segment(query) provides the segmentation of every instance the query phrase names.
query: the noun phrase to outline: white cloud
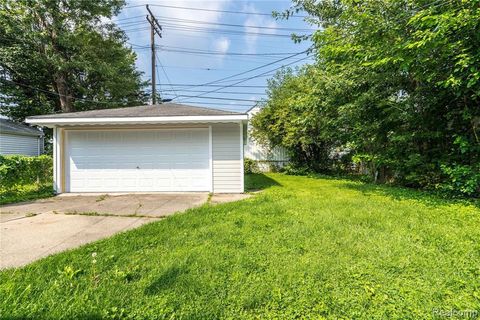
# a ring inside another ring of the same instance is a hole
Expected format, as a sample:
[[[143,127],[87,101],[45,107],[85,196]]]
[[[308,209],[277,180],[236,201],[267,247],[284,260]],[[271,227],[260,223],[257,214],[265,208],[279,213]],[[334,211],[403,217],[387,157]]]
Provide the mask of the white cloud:
[[[178,0],[174,1],[158,0],[129,0],[119,19],[141,16],[146,16],[148,12],[143,4],[150,4],[150,8],[158,19],[163,28],[163,37],[160,39],[156,38],[156,44],[164,46],[190,48],[208,50],[215,48],[223,52],[222,49],[226,52],[230,46],[230,42],[222,39],[218,39],[216,35],[203,32],[197,32],[190,30],[178,30],[172,24],[179,24],[190,27],[198,27],[219,28],[214,25],[203,25],[188,23],[179,19],[206,21],[210,23],[220,23],[224,13],[212,11],[199,11],[187,10],[164,7],[157,7],[154,5],[167,5],[169,6],[199,8],[213,10],[225,10],[232,0],[220,0],[216,1],[206,0]],[[181,64],[186,66],[211,65],[222,65],[223,56],[218,56],[218,59],[211,59],[211,57],[193,56],[159,50],[159,56],[162,62],[168,61],[169,64]],[[127,33],[130,43],[142,45],[150,45],[150,30],[128,31]],[[145,70],[148,78],[150,67],[150,54],[149,50],[145,50],[141,51],[137,50],[138,57],[137,62],[137,67],[141,70]],[[149,25],[145,18],[140,17],[130,20],[120,20],[118,23],[126,25],[123,29],[139,29],[143,28],[147,29]],[[141,21],[145,20],[145,24],[128,26],[129,23]],[[136,6],[141,5],[137,7],[128,8],[128,6]]]
[[[244,28],[246,32],[253,33],[268,33],[273,34],[277,33],[275,29],[268,29],[271,28],[275,28],[278,26],[276,22],[273,18],[266,16],[255,15],[251,15],[244,21]],[[255,53],[258,37],[258,35],[252,34],[245,34],[246,53]],[[259,12],[253,4],[248,4],[244,6],[244,11],[253,12]],[[262,27],[268,27],[266,28],[260,28]]]
[[[222,37],[218,39],[217,39],[214,44],[215,50],[220,52],[223,54],[225,54],[228,50],[230,46],[230,39],[229,39],[226,37]]]

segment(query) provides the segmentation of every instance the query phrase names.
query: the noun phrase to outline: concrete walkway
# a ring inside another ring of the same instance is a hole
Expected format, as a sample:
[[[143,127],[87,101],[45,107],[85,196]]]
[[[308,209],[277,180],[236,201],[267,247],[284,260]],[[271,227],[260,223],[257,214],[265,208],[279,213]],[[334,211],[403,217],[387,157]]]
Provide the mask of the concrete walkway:
[[[94,194],[82,195],[68,194],[30,202],[0,206],[0,268],[19,267],[51,254],[75,247],[110,236],[116,233],[134,228],[172,214],[205,204],[208,199],[208,193],[187,193],[185,194]],[[214,204],[241,200],[250,196],[245,194],[212,195],[210,202]]]

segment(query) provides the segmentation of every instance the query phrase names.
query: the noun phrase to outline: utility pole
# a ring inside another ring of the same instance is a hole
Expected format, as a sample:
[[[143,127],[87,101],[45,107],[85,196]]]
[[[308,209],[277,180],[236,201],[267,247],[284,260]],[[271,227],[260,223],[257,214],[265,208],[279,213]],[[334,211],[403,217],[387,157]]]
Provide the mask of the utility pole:
[[[162,28],[155,17],[152,11],[150,10],[149,5],[146,5],[146,8],[150,15],[145,16],[147,20],[150,24],[151,28],[151,71],[152,77],[151,75],[152,91],[152,104],[155,105],[156,103],[156,70],[155,66],[156,60],[155,34],[156,33],[161,39],[162,33],[161,35]]]

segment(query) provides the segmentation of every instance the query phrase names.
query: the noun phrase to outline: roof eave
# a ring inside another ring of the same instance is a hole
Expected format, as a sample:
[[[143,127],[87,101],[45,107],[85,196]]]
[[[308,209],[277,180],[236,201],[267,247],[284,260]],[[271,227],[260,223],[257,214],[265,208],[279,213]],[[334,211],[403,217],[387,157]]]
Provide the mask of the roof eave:
[[[0,133],[5,134],[14,135],[29,136],[36,137],[40,137],[44,136],[44,133],[40,131],[38,131],[38,133],[31,132],[31,133],[15,131],[11,130],[6,130],[2,129],[0,132]]]
[[[226,115],[204,116],[174,116],[152,117],[107,117],[85,118],[27,118],[26,121],[28,123],[42,126],[51,127],[66,125],[97,125],[110,124],[108,125],[116,124],[120,125],[125,124],[160,124],[183,123],[211,123],[234,122],[242,122],[248,120],[248,115],[244,114],[239,114],[237,115]]]

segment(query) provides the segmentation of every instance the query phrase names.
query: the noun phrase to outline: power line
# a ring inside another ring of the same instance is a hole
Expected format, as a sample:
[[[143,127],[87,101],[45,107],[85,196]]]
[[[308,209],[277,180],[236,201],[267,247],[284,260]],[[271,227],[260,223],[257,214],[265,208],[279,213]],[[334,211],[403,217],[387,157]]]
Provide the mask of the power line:
[[[219,85],[211,84],[179,84],[173,83],[172,85],[176,87],[197,87],[201,86],[208,87],[222,87],[225,85],[217,84]],[[242,88],[266,88],[269,86],[263,85],[240,85],[238,86],[233,86],[231,87]]]
[[[237,98],[232,98],[216,97],[196,95],[189,95],[179,94],[181,95],[177,95],[177,97],[196,98],[203,99],[222,100],[231,101],[250,102],[257,102],[258,100],[245,99]]]
[[[198,11],[219,12],[223,13],[240,14],[251,15],[268,16],[272,17],[273,15],[274,14],[270,13],[252,12],[242,11],[222,10],[214,9],[199,8],[187,7],[178,6],[166,5],[153,4],[150,6],[159,7],[170,8],[186,10]],[[289,17],[301,18],[305,18],[310,16],[302,15],[292,15]]]
[[[198,20],[194,20],[178,18],[173,18],[162,16],[157,16],[159,21],[163,21],[164,24],[169,24],[181,26],[200,27],[207,28],[201,25],[222,26],[240,28],[246,28],[264,30],[279,30],[288,31],[309,32],[316,31],[316,29],[308,28],[300,28],[278,27],[274,27],[259,25],[247,25],[237,24],[221,23],[204,21]],[[145,22],[140,20],[138,21],[134,21],[118,24],[123,27],[146,24]],[[176,24],[174,22],[187,23],[187,25],[183,24]],[[230,30],[229,28],[225,30]],[[234,29],[230,31],[235,31]]]
[[[163,45],[156,46],[164,51],[169,50],[173,52],[185,52],[189,53],[210,54],[232,55],[247,56],[284,56],[288,55],[297,54],[294,52],[277,52],[255,53],[251,53],[229,52],[213,51],[195,48],[182,47]],[[147,45],[140,45],[132,43],[126,42],[129,44],[138,48],[136,49],[147,49],[150,47]]]
[[[145,16],[143,15],[137,15],[137,16],[122,18],[114,20],[114,22],[121,21],[129,20],[133,19],[137,19],[141,17],[142,18]]]
[[[167,24],[168,21],[189,23],[190,24],[200,24],[200,25],[204,24],[209,25],[224,26],[233,27],[248,28],[261,29],[274,30],[295,31],[303,31],[301,32],[315,31],[316,29],[299,28],[277,27],[262,26],[248,25],[235,24],[223,23],[211,22],[198,20],[194,20],[178,18],[171,18],[162,16],[158,16],[160,20],[166,20]]]
[[[209,105],[224,106],[225,109],[235,108],[238,109],[242,109],[246,107],[250,107],[253,105],[249,104],[233,104],[217,103],[213,102],[195,101],[189,101],[189,103],[201,104],[205,105]]]
[[[272,62],[256,67],[243,72],[242,72],[232,75],[213,81],[212,81],[202,84],[196,85],[199,86],[203,86],[212,84],[220,82],[225,80],[234,78],[241,75],[266,67],[267,67],[276,63],[281,62],[296,56],[307,53],[309,49],[296,53],[284,58],[276,60]]]
[[[66,96],[53,91],[45,90],[28,85],[24,84],[11,80],[2,78],[0,81],[6,81],[18,85],[29,88],[36,91],[43,92],[57,96]],[[87,102],[97,103],[112,104],[122,104],[126,102],[127,101],[101,101],[93,100],[82,98],[70,96],[70,97],[76,101]],[[232,106],[245,107],[250,107],[250,105],[242,105],[238,104],[232,105],[226,105],[221,103],[207,102],[198,102],[192,101],[189,103],[199,103],[209,105],[207,104],[216,105]]]
[[[175,94],[177,98],[178,94],[177,93],[171,84],[170,78],[169,77],[165,69],[157,55],[157,60],[161,67],[166,78],[168,83]]]
[[[257,75],[252,76],[248,78],[240,80],[232,84],[226,85],[222,87],[203,93],[196,96],[195,98],[198,98],[205,95],[205,94],[212,93],[222,90],[224,88],[228,88],[230,87],[249,80],[260,77],[266,74],[279,69],[299,62],[309,57],[305,57],[297,60],[268,71],[265,72]]]
[[[162,25],[169,28],[165,29],[179,31],[184,31],[200,33],[206,32],[211,33],[223,34],[232,35],[251,35],[271,37],[284,38],[291,38],[293,34],[283,34],[271,33],[253,32],[236,30],[213,28],[196,27],[194,26],[184,25],[167,23],[163,22]],[[123,29],[124,32],[133,32],[144,31],[150,29],[147,27],[140,27],[142,28]],[[308,34],[307,37],[311,36],[311,34]]]
[[[85,98],[74,97],[70,95],[66,95],[60,94],[56,92],[51,91],[38,88],[28,85],[11,80],[3,78],[0,78],[0,81],[5,81],[16,84],[17,85],[29,88],[33,90],[50,94],[61,97],[69,97],[77,101],[87,102],[98,103],[103,103],[107,104],[112,103],[118,104],[120,103],[124,103],[127,101],[102,101],[85,99]]]
[[[227,91],[223,91],[221,92],[217,92],[214,94],[225,94],[244,95],[254,95],[252,96],[259,95],[267,95],[267,93],[263,92],[245,92]],[[209,92],[205,90],[201,90],[175,89],[163,89],[162,91],[164,92],[175,91],[175,93],[179,91],[182,92],[187,92],[200,93]]]

